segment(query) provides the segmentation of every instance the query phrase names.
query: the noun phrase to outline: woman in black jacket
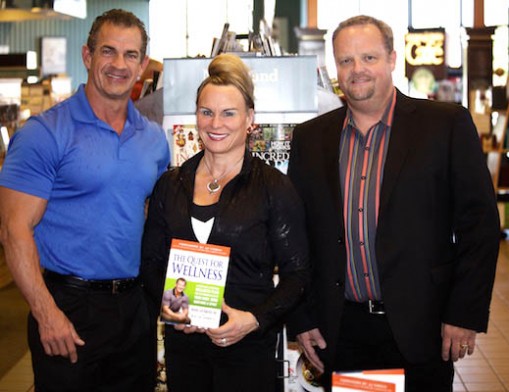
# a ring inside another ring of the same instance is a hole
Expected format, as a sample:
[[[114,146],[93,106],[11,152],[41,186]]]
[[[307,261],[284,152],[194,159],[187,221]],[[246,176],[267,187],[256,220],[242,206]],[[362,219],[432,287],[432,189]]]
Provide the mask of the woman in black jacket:
[[[161,177],[151,198],[143,242],[142,278],[154,304],[154,315],[159,313],[164,278],[171,240],[174,238],[231,247],[230,261],[224,295],[222,325],[218,328],[206,330],[192,326],[165,325],[165,347],[168,387],[171,392],[236,391],[274,391],[276,376],[275,352],[277,332],[286,313],[298,302],[308,279],[308,254],[302,204],[288,178],[276,169],[251,156],[246,147],[246,140],[254,118],[254,87],[248,68],[236,55],[222,54],[213,59],[209,66],[209,75],[198,88],[196,117],[198,132],[205,149],[185,162],[181,167],[172,169]],[[274,285],[273,272],[277,266],[279,283]]]

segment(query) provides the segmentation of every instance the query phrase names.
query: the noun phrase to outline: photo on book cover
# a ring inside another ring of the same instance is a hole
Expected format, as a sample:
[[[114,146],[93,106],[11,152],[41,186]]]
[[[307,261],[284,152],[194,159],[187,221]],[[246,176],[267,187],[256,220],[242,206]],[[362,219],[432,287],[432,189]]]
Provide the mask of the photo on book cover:
[[[161,309],[161,317],[165,322],[190,324],[189,311],[189,297],[186,295],[185,290],[187,282],[185,278],[179,277],[172,283],[173,279],[167,280],[166,284],[169,284],[169,288],[163,291],[163,295]]]

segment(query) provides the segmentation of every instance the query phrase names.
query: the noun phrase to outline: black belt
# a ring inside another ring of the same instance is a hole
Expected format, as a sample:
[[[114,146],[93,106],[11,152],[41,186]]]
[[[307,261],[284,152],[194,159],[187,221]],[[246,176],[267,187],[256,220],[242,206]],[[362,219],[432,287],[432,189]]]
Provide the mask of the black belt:
[[[60,283],[64,285],[88,289],[96,291],[101,291],[108,292],[112,294],[118,294],[130,290],[139,284],[139,278],[131,278],[107,280],[93,280],[83,279],[79,277],[68,275],[64,275],[48,270],[44,270],[44,277],[54,282]]]
[[[380,315],[385,315],[386,311],[385,310],[384,302],[382,301],[369,300],[366,302],[357,302],[346,300],[345,301],[345,305],[348,306],[359,308],[371,314]]]

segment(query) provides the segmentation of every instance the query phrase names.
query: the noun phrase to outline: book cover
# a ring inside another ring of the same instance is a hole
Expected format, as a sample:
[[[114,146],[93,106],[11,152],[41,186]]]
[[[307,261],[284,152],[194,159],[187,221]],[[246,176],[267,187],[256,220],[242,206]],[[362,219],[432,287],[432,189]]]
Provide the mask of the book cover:
[[[295,124],[253,124],[248,141],[249,149],[252,155],[263,160],[269,165],[275,167],[285,174],[287,173],[288,163],[290,155],[291,140]]]
[[[171,245],[161,307],[161,321],[172,324],[185,324],[205,328],[215,328],[219,326],[224,289],[227,275],[230,252],[230,247],[206,244],[178,239],[173,239]]]
[[[335,372],[332,376],[332,392],[362,392],[366,391],[375,392],[404,392],[404,369],[386,369],[384,370],[368,370],[356,372]]]
[[[180,166],[187,160],[203,149],[202,143],[195,125],[189,124],[175,124],[172,131],[173,142],[172,166]]]
[[[303,392],[325,392],[325,389],[322,385],[321,378],[322,376],[309,361],[304,354],[294,350],[291,356],[292,350],[288,350],[289,355],[288,360],[290,361],[289,365],[290,371],[290,378],[293,379],[293,383],[288,383],[293,386],[288,391]]]

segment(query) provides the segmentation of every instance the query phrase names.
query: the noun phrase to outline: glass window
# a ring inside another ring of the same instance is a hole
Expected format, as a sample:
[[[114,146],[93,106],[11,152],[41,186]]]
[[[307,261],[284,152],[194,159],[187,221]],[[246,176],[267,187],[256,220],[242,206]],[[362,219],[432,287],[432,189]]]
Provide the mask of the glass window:
[[[230,23],[229,30],[239,34],[246,34],[251,30],[252,22],[253,0],[187,0],[183,1],[151,0],[149,4],[149,16],[150,56],[160,61],[167,58],[195,57],[199,55],[210,56],[214,36],[219,38],[226,22]]]
[[[487,26],[503,26],[508,24],[509,16],[509,0],[484,0],[484,24]]]
[[[318,0],[318,27],[322,29],[327,29],[325,51],[325,58],[326,66],[331,78],[335,78],[336,72],[332,49],[332,35],[339,22],[352,16],[363,14],[369,15],[380,19],[386,22],[392,27],[395,39],[394,44],[397,55],[396,68],[393,75],[395,85],[405,91],[407,82],[404,76],[404,36],[407,32],[408,20],[408,4],[407,0],[351,0],[347,1],[327,0]]]
[[[464,55],[463,51],[466,41],[464,27],[472,27],[474,18],[474,0],[387,0],[383,1],[375,0],[351,0],[347,1],[329,0],[318,0],[318,28],[329,30],[325,37],[326,41],[326,65],[330,75],[335,75],[335,68],[332,51],[331,37],[334,30],[341,21],[355,15],[362,14],[370,15],[385,21],[392,27],[395,40],[394,45],[398,56],[395,71],[393,75],[395,85],[404,91],[407,87],[407,81],[404,75],[404,38],[408,26],[419,29],[441,27],[446,28],[446,57],[448,66],[455,68],[461,67]],[[509,0],[484,0],[484,26],[507,26],[509,18]],[[497,35],[500,44],[494,43],[495,60],[502,69],[507,69],[507,39],[504,35],[506,30],[501,30]],[[505,55],[495,55],[504,51]],[[410,12],[412,16],[409,22]],[[409,13],[409,4],[411,8]]]

